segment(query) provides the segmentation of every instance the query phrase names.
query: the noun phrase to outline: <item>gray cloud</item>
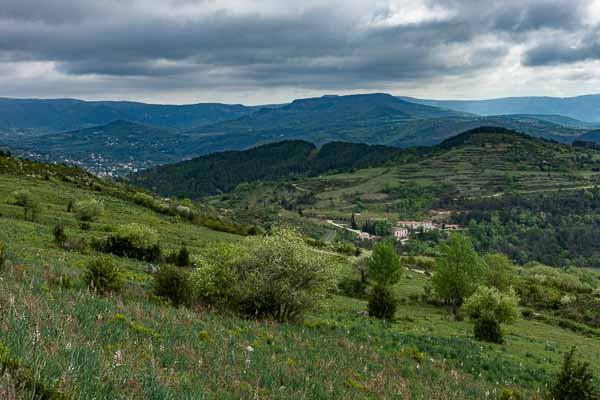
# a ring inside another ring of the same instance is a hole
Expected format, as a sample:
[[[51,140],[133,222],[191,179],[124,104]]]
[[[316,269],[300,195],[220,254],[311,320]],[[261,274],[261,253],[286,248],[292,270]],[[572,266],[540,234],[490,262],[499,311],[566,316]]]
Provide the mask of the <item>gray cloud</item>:
[[[165,90],[183,87],[200,89],[222,87],[292,87],[313,89],[381,87],[394,82],[429,80],[470,75],[496,68],[516,45],[538,44],[527,50],[523,63],[530,66],[553,63],[567,63],[596,58],[600,55],[598,42],[585,42],[574,48],[568,44],[544,43],[541,39],[550,32],[562,32],[583,37],[582,19],[590,3],[586,0],[508,0],[501,2],[490,0],[426,0],[418,1],[390,0],[376,3],[365,0],[307,2],[301,5],[296,2],[268,0],[251,2],[198,0],[20,0],[3,0],[0,9],[0,65],[39,62],[51,63],[56,73],[64,76],[68,84],[89,88],[95,85]]]

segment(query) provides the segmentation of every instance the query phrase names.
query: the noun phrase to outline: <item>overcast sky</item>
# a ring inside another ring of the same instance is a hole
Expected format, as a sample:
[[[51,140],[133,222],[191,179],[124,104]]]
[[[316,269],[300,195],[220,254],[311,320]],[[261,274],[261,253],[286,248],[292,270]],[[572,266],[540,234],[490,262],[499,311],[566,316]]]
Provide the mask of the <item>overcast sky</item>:
[[[332,93],[382,92],[419,97],[464,99],[530,95],[569,96],[600,92],[600,0],[222,0],[0,0],[0,97],[74,97],[86,99],[123,99],[162,103],[222,102],[252,104],[286,102],[292,99]]]

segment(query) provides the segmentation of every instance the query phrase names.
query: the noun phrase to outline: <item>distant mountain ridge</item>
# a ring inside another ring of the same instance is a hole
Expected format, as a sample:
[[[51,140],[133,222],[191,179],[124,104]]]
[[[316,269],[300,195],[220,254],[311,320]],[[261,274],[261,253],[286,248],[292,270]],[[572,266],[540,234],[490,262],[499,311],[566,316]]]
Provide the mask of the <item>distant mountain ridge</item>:
[[[600,121],[600,94],[594,94],[581,96],[564,98],[552,97],[513,97],[483,100],[443,100],[421,99],[409,97],[398,97],[401,99],[419,104],[440,107],[447,109],[471,113],[483,116],[518,114],[532,114],[559,115],[583,121],[596,123]]]
[[[0,98],[0,132],[18,132],[22,131],[35,134],[53,133],[102,125],[117,120],[126,120],[164,128],[185,129],[201,126],[236,118],[250,114],[260,108],[215,103],[205,103],[186,105],[163,105],[116,101],[86,101],[74,99],[18,99]]]

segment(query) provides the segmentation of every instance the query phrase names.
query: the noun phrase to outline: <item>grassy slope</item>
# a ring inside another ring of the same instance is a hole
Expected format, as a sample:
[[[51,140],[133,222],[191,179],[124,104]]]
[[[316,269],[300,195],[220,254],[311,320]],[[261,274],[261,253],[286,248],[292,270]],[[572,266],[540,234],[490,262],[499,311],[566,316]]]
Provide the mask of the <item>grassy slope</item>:
[[[316,193],[319,201],[309,212],[333,217],[340,216],[347,217],[352,211],[353,205],[360,201],[369,212],[377,214],[395,213],[392,208],[398,199],[383,192],[387,189],[406,184],[435,187],[448,186],[447,196],[488,196],[497,195],[508,189],[522,192],[553,190],[592,186],[598,183],[600,174],[589,165],[579,165],[572,160],[584,151],[572,147],[527,138],[507,136],[505,140],[497,134],[480,134],[463,144],[451,147],[446,151],[421,161],[389,167],[363,169],[352,172],[314,178],[298,183],[299,187]],[[600,152],[589,151],[593,160],[600,160]],[[553,167],[563,164],[568,168]]]
[[[286,325],[249,321],[204,310],[175,309],[152,301],[147,291],[151,281],[144,263],[115,257],[115,261],[128,272],[128,286],[121,296],[102,298],[88,293],[79,279],[85,261],[94,255],[65,252],[53,246],[51,230],[56,223],[64,223],[70,236],[104,236],[104,226],[134,221],[145,223],[160,231],[162,244],[171,249],[185,241],[194,253],[203,251],[211,242],[237,240],[235,236],[218,233],[156,214],[144,208],[99,192],[78,188],[74,184],[42,179],[0,175],[0,239],[9,246],[10,265],[0,274],[0,340],[33,371],[38,379],[56,385],[74,398],[88,399],[141,398],[170,399],[231,398],[394,398],[481,399],[510,383],[531,390],[531,395],[550,380],[557,367],[561,352],[576,342],[589,362],[600,358],[600,341],[536,322],[522,321],[509,328],[508,345],[502,346],[481,344],[470,339],[470,322],[453,322],[442,309],[408,301],[399,308],[398,322],[386,326],[363,316],[365,302],[334,295],[318,312],[308,316],[304,324]],[[99,197],[105,202],[106,212],[92,227],[92,232],[81,232],[72,216],[64,211],[70,197]],[[40,221],[33,223],[21,220],[21,208],[6,204],[11,192],[24,187],[39,196],[45,206]],[[420,293],[428,278],[412,273],[396,287],[402,297]],[[62,289],[49,283],[59,273],[75,278],[75,289]],[[5,377],[0,377],[0,397],[6,394],[11,383]],[[200,338],[199,331],[207,331],[206,341]],[[425,353],[423,359],[413,348]]]

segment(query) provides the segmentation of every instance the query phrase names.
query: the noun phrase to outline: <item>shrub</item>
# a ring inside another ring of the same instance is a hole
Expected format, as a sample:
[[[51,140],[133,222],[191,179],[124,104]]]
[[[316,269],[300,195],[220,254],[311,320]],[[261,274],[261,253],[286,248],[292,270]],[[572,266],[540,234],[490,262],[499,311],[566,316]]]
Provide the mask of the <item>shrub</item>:
[[[370,316],[386,320],[390,320],[394,318],[398,302],[394,294],[390,288],[382,285],[375,285],[370,291],[368,299],[368,312]]]
[[[120,256],[134,258],[150,262],[154,262],[159,261],[161,252],[158,240],[158,235],[156,231],[144,225],[136,223],[131,223],[118,228],[116,232],[107,238],[105,242],[96,243],[96,247],[102,251]]]
[[[361,299],[366,297],[368,285],[360,279],[356,279],[352,277],[343,277],[338,284],[338,288],[345,296],[357,298]]]
[[[234,254],[231,260],[225,263],[211,262],[195,271],[193,280],[198,298],[211,299],[223,302],[230,308],[245,314],[260,318],[272,318],[279,321],[284,321],[301,318],[305,311],[314,307],[326,294],[333,284],[333,269],[331,263],[323,255],[315,253],[304,241],[298,232],[286,229],[281,229],[273,232],[271,236],[247,239],[248,250],[235,249],[242,254]]]
[[[41,205],[38,199],[31,194],[28,190],[18,190],[13,193],[13,204],[23,207],[24,211],[24,217],[26,220],[33,221],[37,220],[41,211]]]
[[[120,269],[116,267],[112,259],[107,256],[101,256],[92,260],[88,263],[86,271],[84,275],[84,282],[92,289],[102,294],[113,292],[118,292],[123,287],[124,281]]]
[[[170,300],[173,305],[177,307],[181,305],[188,304],[191,297],[191,293],[189,277],[189,273],[173,266],[166,265],[160,267],[154,277],[154,291],[155,295],[165,298]]]
[[[496,343],[502,343],[503,340],[500,328],[500,323],[513,323],[517,318],[519,313],[518,306],[518,298],[511,288],[507,294],[501,293],[495,288],[480,286],[473,295],[466,300],[462,308],[467,313],[475,320],[474,332],[476,339]]]
[[[88,222],[92,221],[99,216],[104,212],[104,208],[103,203],[95,199],[88,199],[86,200],[77,201],[75,204],[76,217],[81,221]]]
[[[498,398],[498,400],[524,400],[523,396],[520,392],[515,389],[509,388],[502,388],[499,393]]]
[[[497,320],[482,317],[475,320],[474,327],[474,336],[477,340],[484,341],[492,343],[502,344],[504,341],[501,330],[500,324]]]
[[[547,398],[554,400],[598,400],[600,396],[594,388],[592,371],[590,369],[590,364],[586,362],[579,362],[574,359],[576,348],[572,347],[564,356],[563,363],[555,384],[549,391]]]
[[[2,270],[5,264],[7,259],[6,248],[3,242],[0,242],[0,270]]]
[[[29,190],[22,189],[24,190],[18,190],[12,193],[13,200],[13,204],[18,206],[25,207],[28,202],[30,202],[33,197],[33,196]]]
[[[57,245],[62,246],[67,240],[67,236],[64,230],[64,226],[58,225],[54,227],[53,231],[54,241]]]
[[[191,265],[191,259],[190,254],[186,246],[182,246],[179,250],[170,254],[167,258],[167,262],[168,262],[180,267],[187,267]]]

